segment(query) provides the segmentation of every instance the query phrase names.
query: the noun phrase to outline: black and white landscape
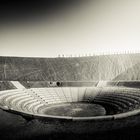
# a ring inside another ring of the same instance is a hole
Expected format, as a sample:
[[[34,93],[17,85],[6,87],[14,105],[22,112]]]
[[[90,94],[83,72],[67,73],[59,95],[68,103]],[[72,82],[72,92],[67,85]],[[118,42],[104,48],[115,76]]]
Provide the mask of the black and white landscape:
[[[31,0],[27,1],[3,0],[0,3],[0,139],[3,140],[7,139],[20,140],[24,139],[28,140],[41,139],[56,140],[61,139],[72,140],[89,140],[93,139],[98,140],[109,140],[140,139],[140,71],[140,53],[139,49],[140,45],[140,16],[140,0],[119,0],[115,1],[111,0],[89,0],[85,1],[81,0],[43,0],[35,1]]]

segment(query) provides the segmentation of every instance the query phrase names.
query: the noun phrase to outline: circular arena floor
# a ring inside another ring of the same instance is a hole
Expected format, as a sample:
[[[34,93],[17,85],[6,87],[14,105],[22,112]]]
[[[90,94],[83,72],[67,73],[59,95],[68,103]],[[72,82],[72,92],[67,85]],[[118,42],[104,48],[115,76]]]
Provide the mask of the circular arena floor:
[[[113,130],[118,129],[125,128],[137,125],[140,121],[140,90],[137,88],[115,87],[106,87],[102,88],[94,87],[62,87],[60,88],[40,88],[20,89],[8,90],[4,91],[0,91],[0,108],[5,111],[13,114],[20,115],[27,120],[32,122],[37,121],[37,123],[33,123],[35,132],[42,132],[46,133],[49,129],[51,124],[51,131],[53,127],[55,132],[56,129],[60,132],[84,133],[88,132],[89,133],[106,131],[107,130]],[[8,122],[12,122],[12,118],[11,120]],[[49,126],[45,125],[48,124]]]
[[[55,104],[45,109],[44,110],[43,114],[57,116],[62,116],[77,117],[87,117],[98,116],[102,116],[106,114],[106,112],[105,108],[100,105],[96,104],[84,103],[64,103],[62,104],[56,104],[55,106]]]

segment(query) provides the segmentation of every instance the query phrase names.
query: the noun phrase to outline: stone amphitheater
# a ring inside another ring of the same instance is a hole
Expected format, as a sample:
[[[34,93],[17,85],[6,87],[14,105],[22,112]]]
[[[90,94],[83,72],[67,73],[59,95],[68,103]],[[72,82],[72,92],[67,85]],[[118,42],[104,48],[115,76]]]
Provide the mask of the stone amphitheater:
[[[139,136],[138,132],[140,124],[140,99],[139,64],[139,55],[120,55],[122,60],[124,56],[123,64],[117,63],[121,60],[117,60],[118,56],[97,56],[100,58],[95,57],[98,61],[93,61],[94,57],[80,58],[58,58],[56,64],[55,60],[50,60],[46,58],[6,58],[2,57],[0,67],[5,71],[0,74],[1,79],[0,84],[0,133],[1,131],[0,138],[22,139],[35,139],[35,137],[45,139],[47,138],[52,139],[61,139],[65,136],[66,139],[90,139],[94,136],[94,139],[104,139],[105,137],[109,139],[120,139],[120,135],[124,138]],[[68,66],[63,64],[69,62],[72,71],[70,71]],[[104,70],[103,71],[104,57],[107,62]],[[63,73],[63,77],[58,77],[59,73]],[[88,79],[91,74],[90,81],[84,81],[84,79]],[[58,69],[58,73],[50,76],[51,72],[56,73]],[[80,71],[81,76],[77,72],[78,68]],[[93,71],[87,74],[87,70]],[[78,81],[80,76],[83,80]],[[47,80],[47,73],[50,79]],[[107,71],[112,72],[110,75]],[[126,61],[128,57],[130,61]],[[110,66],[110,62],[114,61]],[[48,66],[52,66],[51,70]],[[40,67],[40,71],[36,69]],[[32,72],[34,69],[38,71]],[[96,74],[95,78],[92,74]],[[37,78],[41,76],[41,80]],[[40,66],[41,63],[45,64]],[[64,80],[68,78],[68,81]],[[77,63],[79,64],[77,68]],[[55,78],[59,79],[53,80]]]
[[[137,124],[137,120],[131,122],[128,117],[134,116],[140,114],[140,91],[139,89],[119,87],[64,87],[55,87],[53,88],[39,88],[21,89],[17,89],[2,91],[0,93],[0,107],[4,110],[12,113],[17,114],[28,117],[32,119],[38,119],[43,121],[52,120],[59,121],[63,120],[68,121],[68,126],[70,122],[75,122],[74,127],[69,127],[68,131],[73,131],[73,133],[78,132],[85,133],[88,128],[88,132],[102,131],[111,129],[117,129],[123,127],[127,127],[132,124],[132,122]],[[60,111],[55,110],[57,106],[57,108],[61,108],[62,104],[66,109],[68,109],[67,105],[74,106],[74,113],[68,112],[69,113],[66,115],[62,113],[67,111],[63,109]],[[79,125],[83,125],[90,123],[96,122],[97,125],[101,123],[103,120],[105,124],[101,127],[94,125],[91,128],[91,125],[84,127],[81,132]],[[91,107],[93,108],[87,107],[88,113],[83,116],[81,114],[85,113],[84,105],[95,105]],[[98,110],[97,113],[93,112],[89,112],[95,109],[94,108]],[[74,116],[81,111],[80,115]],[[123,125],[120,125],[121,120]],[[75,111],[77,107],[78,111]],[[113,125],[109,125],[110,122]],[[77,105],[79,104],[82,105],[82,106]],[[50,113],[52,109],[52,114]],[[119,120],[119,122],[116,121]]]

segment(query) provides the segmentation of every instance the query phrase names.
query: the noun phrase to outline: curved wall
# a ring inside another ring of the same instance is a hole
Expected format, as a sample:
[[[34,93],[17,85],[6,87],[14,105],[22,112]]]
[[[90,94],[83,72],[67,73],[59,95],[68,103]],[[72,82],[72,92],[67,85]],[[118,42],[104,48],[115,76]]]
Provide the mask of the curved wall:
[[[114,99],[113,104],[115,108],[117,106],[116,110],[121,108],[122,109],[121,113],[114,115],[113,116],[114,119],[119,118],[130,116],[139,113],[139,109],[140,91],[139,89],[129,88],[122,88],[108,87],[104,88],[90,87],[81,87],[75,88],[77,87],[71,88],[65,87],[63,88],[40,88],[24,89],[20,90],[18,89],[3,91],[0,92],[0,99],[1,103],[0,104],[2,109],[6,110],[15,111],[19,111],[20,113],[27,114],[35,116],[39,116],[53,118],[64,118],[62,119],[66,118],[61,116],[56,116],[46,115],[40,114],[40,110],[49,106],[53,104],[65,103],[70,102],[82,102],[97,103],[103,105],[107,104],[107,105],[112,103],[111,99]],[[74,120],[78,119],[80,120],[103,119],[101,118],[107,119],[111,117],[112,119],[112,115],[106,115],[108,116],[103,116],[83,118],[74,118]],[[67,118],[73,119],[73,117],[69,117]],[[102,101],[104,102],[99,102]]]
[[[3,80],[7,80],[12,81],[16,80],[21,81],[90,81],[111,80],[138,80],[140,79],[139,70],[140,58],[140,54],[116,54],[114,55],[103,55],[97,56],[68,58],[29,58],[19,57],[21,58],[15,57],[0,57],[0,67],[3,71],[0,72],[0,79]]]
[[[65,97],[66,100],[64,101],[67,102],[66,96],[68,98],[71,92],[67,92],[71,90],[72,92],[78,96],[76,96],[71,94],[71,98],[75,98],[75,102],[80,101],[90,101],[90,102],[95,100],[99,96],[101,99],[102,95],[107,95],[107,97],[109,97],[108,95],[118,95],[118,97],[121,95],[122,98],[132,96],[132,99],[136,99],[140,100],[140,91],[139,89],[129,88],[116,88],[118,87],[106,88],[85,87],[78,88],[80,87],[77,88],[46,88],[37,88],[21,90],[16,89],[14,90],[1,91],[0,94],[0,100],[1,102],[0,107],[7,112],[11,112],[11,113],[23,116],[25,119],[30,120],[39,120],[40,125],[45,125],[46,121],[48,123],[53,123],[54,126],[58,127],[58,125],[61,132],[66,131],[64,132],[82,133],[86,133],[88,130],[88,133],[118,129],[125,127],[129,127],[139,125],[140,119],[140,109],[138,108],[133,108],[133,110],[129,111],[129,110],[123,113],[111,115],[92,117],[67,117],[47,115],[40,114],[36,112],[32,112],[33,110],[42,106],[37,106],[41,103],[45,103],[40,97],[39,99],[39,95],[43,90],[43,93],[45,93],[44,91],[49,91],[46,93],[50,93],[52,91],[56,94],[56,89],[58,94],[61,95],[65,95],[60,97]],[[30,96],[28,100],[23,100],[25,99],[18,94],[23,95]],[[21,110],[23,105],[27,107],[26,110]],[[37,101],[35,99],[39,100],[39,104],[33,104]],[[30,102],[31,98],[33,97],[34,101]],[[47,127],[43,127],[43,128],[47,131]],[[64,93],[64,92],[68,94],[68,95],[61,94]],[[46,108],[48,104],[47,103]],[[137,102],[132,102],[135,103]]]

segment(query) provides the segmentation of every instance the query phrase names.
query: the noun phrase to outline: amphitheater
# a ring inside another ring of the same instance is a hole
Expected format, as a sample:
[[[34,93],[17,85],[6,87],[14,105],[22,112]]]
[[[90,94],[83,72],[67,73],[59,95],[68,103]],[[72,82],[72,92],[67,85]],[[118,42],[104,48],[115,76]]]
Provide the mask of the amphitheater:
[[[52,59],[48,58],[23,58],[1,57],[1,64],[0,66],[3,70],[0,75],[1,79],[0,85],[1,85],[0,97],[1,119],[0,125],[3,126],[0,130],[4,132],[3,128],[5,124],[5,131],[9,129],[11,130],[4,133],[7,134],[16,139],[21,137],[30,138],[37,135],[38,137],[43,135],[46,138],[49,134],[58,133],[81,135],[85,134],[89,134],[89,135],[98,133],[103,134],[106,132],[115,131],[120,131],[126,128],[131,128],[139,125],[140,117],[140,98],[139,66],[140,54],[126,54],[120,55],[108,55],[79,58],[56,58]],[[16,132],[16,138],[13,136],[13,132]],[[104,63],[106,60],[106,66]]]

